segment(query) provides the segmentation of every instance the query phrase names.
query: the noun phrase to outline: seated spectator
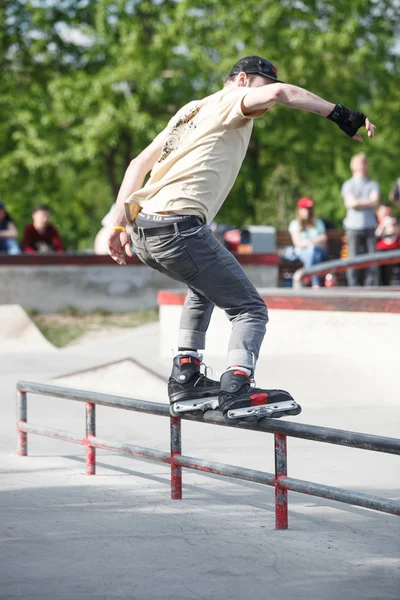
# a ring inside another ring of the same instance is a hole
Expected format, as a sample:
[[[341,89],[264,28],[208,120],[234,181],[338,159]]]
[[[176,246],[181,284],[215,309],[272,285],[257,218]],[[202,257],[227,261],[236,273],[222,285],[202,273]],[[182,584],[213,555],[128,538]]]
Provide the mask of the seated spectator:
[[[46,205],[39,205],[34,210],[32,216],[33,222],[25,227],[22,246],[25,253],[51,253],[55,252],[59,253],[65,251],[58,231],[50,222],[51,215],[50,210]]]
[[[322,220],[314,217],[313,209],[314,204],[312,199],[306,197],[300,199],[297,204],[297,218],[290,223],[289,229],[296,255],[306,268],[322,262],[327,259],[327,238],[325,226]],[[313,288],[320,288],[320,278],[316,276],[312,276],[311,282]]]
[[[388,204],[381,204],[376,211],[378,225],[375,232],[377,238],[376,249],[380,251],[386,251],[400,248],[400,237],[399,228],[397,224],[396,219],[393,215],[391,206]],[[380,268],[380,285],[390,285],[392,273],[392,265],[382,265]]]
[[[13,221],[7,212],[6,212],[4,203],[0,201],[0,252],[4,252],[10,255],[17,255],[21,253],[21,250],[16,239],[18,234],[17,229]]]

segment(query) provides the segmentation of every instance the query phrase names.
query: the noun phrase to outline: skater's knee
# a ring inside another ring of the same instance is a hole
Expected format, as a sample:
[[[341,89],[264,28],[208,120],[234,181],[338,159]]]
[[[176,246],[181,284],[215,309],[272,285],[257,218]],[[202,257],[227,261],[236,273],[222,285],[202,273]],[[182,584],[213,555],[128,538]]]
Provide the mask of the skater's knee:
[[[246,307],[244,310],[232,312],[227,312],[228,317],[232,323],[247,322],[257,323],[260,326],[265,326],[268,322],[269,318],[268,314],[268,310],[264,302],[250,306]]]
[[[256,322],[261,325],[265,325],[268,323],[269,319],[267,306],[262,298],[253,297],[250,301],[240,303],[233,307],[225,308],[226,314],[231,322],[234,323],[246,321]]]
[[[267,307],[264,302],[263,300],[261,303],[259,303],[253,312],[254,315],[258,320],[266,325],[267,324],[269,320],[269,316]]]

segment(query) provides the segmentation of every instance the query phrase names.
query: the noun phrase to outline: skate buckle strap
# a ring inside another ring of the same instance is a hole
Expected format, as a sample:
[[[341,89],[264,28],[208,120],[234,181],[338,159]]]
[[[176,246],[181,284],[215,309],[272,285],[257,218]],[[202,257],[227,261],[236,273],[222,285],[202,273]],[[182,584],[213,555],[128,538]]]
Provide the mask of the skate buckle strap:
[[[193,364],[199,368],[201,373],[202,373],[207,377],[211,378],[213,373],[213,369],[207,366],[203,361],[203,355],[198,353],[194,353],[186,354],[185,352],[181,352],[178,354],[179,358],[179,365],[188,364]]]
[[[258,406],[266,404],[268,404],[269,400],[268,394],[264,392],[265,393],[257,393],[250,396],[251,401],[251,406]]]
[[[188,364],[192,363],[200,367],[201,363],[198,359],[188,356],[190,357],[183,357],[179,359],[180,364]]]
[[[213,377],[214,372],[212,367],[207,366],[204,362],[201,362],[200,365],[200,372],[207,378],[208,378],[212,379]],[[216,373],[216,377],[217,377],[219,381],[220,378],[220,374],[218,377],[218,370]]]
[[[248,379],[250,380],[250,379],[247,373],[243,371],[239,370],[235,370],[233,374],[236,375],[244,376]]]

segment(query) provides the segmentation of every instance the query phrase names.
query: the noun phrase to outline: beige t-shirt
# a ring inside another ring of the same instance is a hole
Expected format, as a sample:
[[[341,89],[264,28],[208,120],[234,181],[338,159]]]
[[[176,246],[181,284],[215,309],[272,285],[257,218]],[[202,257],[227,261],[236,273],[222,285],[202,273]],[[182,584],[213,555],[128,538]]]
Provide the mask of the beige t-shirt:
[[[253,116],[260,116],[264,111],[250,117],[244,117],[241,106],[242,100],[249,90],[245,88],[229,87],[201,100],[191,102],[183,107],[170,121],[167,127],[167,137],[160,156],[145,186],[131,195],[125,203],[128,221],[132,221],[130,216],[136,206],[140,205],[144,213],[170,212],[180,215],[184,214],[197,216],[207,223],[211,222],[229,193],[235,181],[246,153],[253,128]]]

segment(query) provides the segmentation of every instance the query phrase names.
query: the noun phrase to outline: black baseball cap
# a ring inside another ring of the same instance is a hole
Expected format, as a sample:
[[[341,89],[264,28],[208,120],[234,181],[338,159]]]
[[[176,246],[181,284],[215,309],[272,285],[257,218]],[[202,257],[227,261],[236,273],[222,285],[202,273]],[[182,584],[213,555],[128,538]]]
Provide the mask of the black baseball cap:
[[[4,202],[0,201],[0,209],[5,209],[5,205]]]
[[[241,59],[234,65],[229,74],[228,78],[243,72],[247,74],[255,74],[266,77],[273,80],[277,82],[281,82],[277,77],[277,70],[271,62],[258,56],[248,56]]]

